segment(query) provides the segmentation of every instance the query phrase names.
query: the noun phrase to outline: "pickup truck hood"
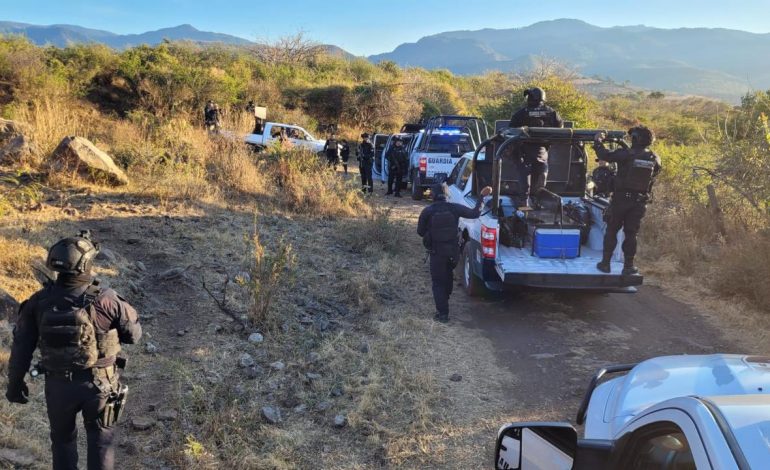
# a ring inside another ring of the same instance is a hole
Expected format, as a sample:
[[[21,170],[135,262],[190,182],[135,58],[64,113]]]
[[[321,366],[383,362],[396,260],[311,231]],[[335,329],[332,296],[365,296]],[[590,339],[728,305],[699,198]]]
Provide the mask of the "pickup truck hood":
[[[755,356],[715,354],[711,355],[691,355],[667,356],[651,359],[640,363],[624,376],[610,380],[600,385],[593,394],[588,409],[585,433],[587,439],[610,439],[629,421],[648,408],[669,399],[690,396],[717,396],[763,394],[770,394],[770,358]]]

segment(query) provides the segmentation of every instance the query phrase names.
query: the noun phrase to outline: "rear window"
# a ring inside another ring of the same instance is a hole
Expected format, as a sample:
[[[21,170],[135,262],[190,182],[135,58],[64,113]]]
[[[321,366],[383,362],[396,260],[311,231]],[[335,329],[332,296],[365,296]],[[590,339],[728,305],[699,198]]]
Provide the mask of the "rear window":
[[[458,154],[462,154],[474,150],[472,141],[469,135],[465,134],[432,134],[429,139],[426,152]]]

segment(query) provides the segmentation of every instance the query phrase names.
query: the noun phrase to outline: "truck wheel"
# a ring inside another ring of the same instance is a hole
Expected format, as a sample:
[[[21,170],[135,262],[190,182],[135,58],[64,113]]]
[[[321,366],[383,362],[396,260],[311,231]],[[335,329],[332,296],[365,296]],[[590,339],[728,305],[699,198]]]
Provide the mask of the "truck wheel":
[[[412,179],[411,196],[413,200],[418,201],[422,199],[424,191],[421,185],[419,176],[419,172],[415,170],[412,175]]]
[[[483,282],[473,271],[472,265],[473,261],[473,253],[470,244],[466,243],[462,254],[460,268],[461,268],[462,282],[464,288],[467,294],[471,297],[477,297],[485,295],[487,291],[486,287]]]

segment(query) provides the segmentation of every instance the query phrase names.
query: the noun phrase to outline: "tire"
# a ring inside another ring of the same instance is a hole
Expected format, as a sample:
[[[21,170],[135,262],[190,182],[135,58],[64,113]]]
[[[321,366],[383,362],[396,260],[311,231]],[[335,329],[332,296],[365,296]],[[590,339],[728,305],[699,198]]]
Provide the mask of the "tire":
[[[424,192],[420,182],[419,173],[417,170],[413,170],[411,192],[411,196],[413,200],[418,201],[422,200]]]
[[[487,294],[487,289],[482,280],[474,273],[472,268],[473,258],[473,253],[468,242],[464,247],[459,266],[460,273],[464,289],[470,297],[479,297]]]

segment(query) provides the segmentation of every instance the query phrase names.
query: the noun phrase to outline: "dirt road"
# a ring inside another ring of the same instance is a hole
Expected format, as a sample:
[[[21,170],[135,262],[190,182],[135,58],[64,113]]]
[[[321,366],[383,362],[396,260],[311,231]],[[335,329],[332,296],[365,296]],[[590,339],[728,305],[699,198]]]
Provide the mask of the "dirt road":
[[[448,419],[464,431],[464,436],[447,442],[448,449],[441,463],[453,468],[490,468],[496,429],[506,421],[543,419],[572,422],[591,375],[601,366],[616,363],[635,363],[654,356],[677,354],[700,354],[718,352],[747,352],[728,342],[704,314],[667,296],[661,288],[648,285],[642,286],[637,294],[604,294],[546,291],[497,294],[485,299],[471,298],[458,286],[450,301],[451,324],[446,328],[457,341],[449,355],[441,360],[445,368],[470,377],[461,390],[455,385],[448,392],[454,410],[447,410]],[[398,202],[394,206],[401,216],[413,222],[427,203]],[[480,367],[496,377],[474,380],[474,371]],[[468,364],[457,360],[476,349],[476,361]],[[484,398],[474,406],[468,406],[475,396]],[[479,358],[482,350],[492,352],[487,357]],[[428,276],[427,268],[419,267],[423,276]],[[426,315],[431,305],[426,305]]]

